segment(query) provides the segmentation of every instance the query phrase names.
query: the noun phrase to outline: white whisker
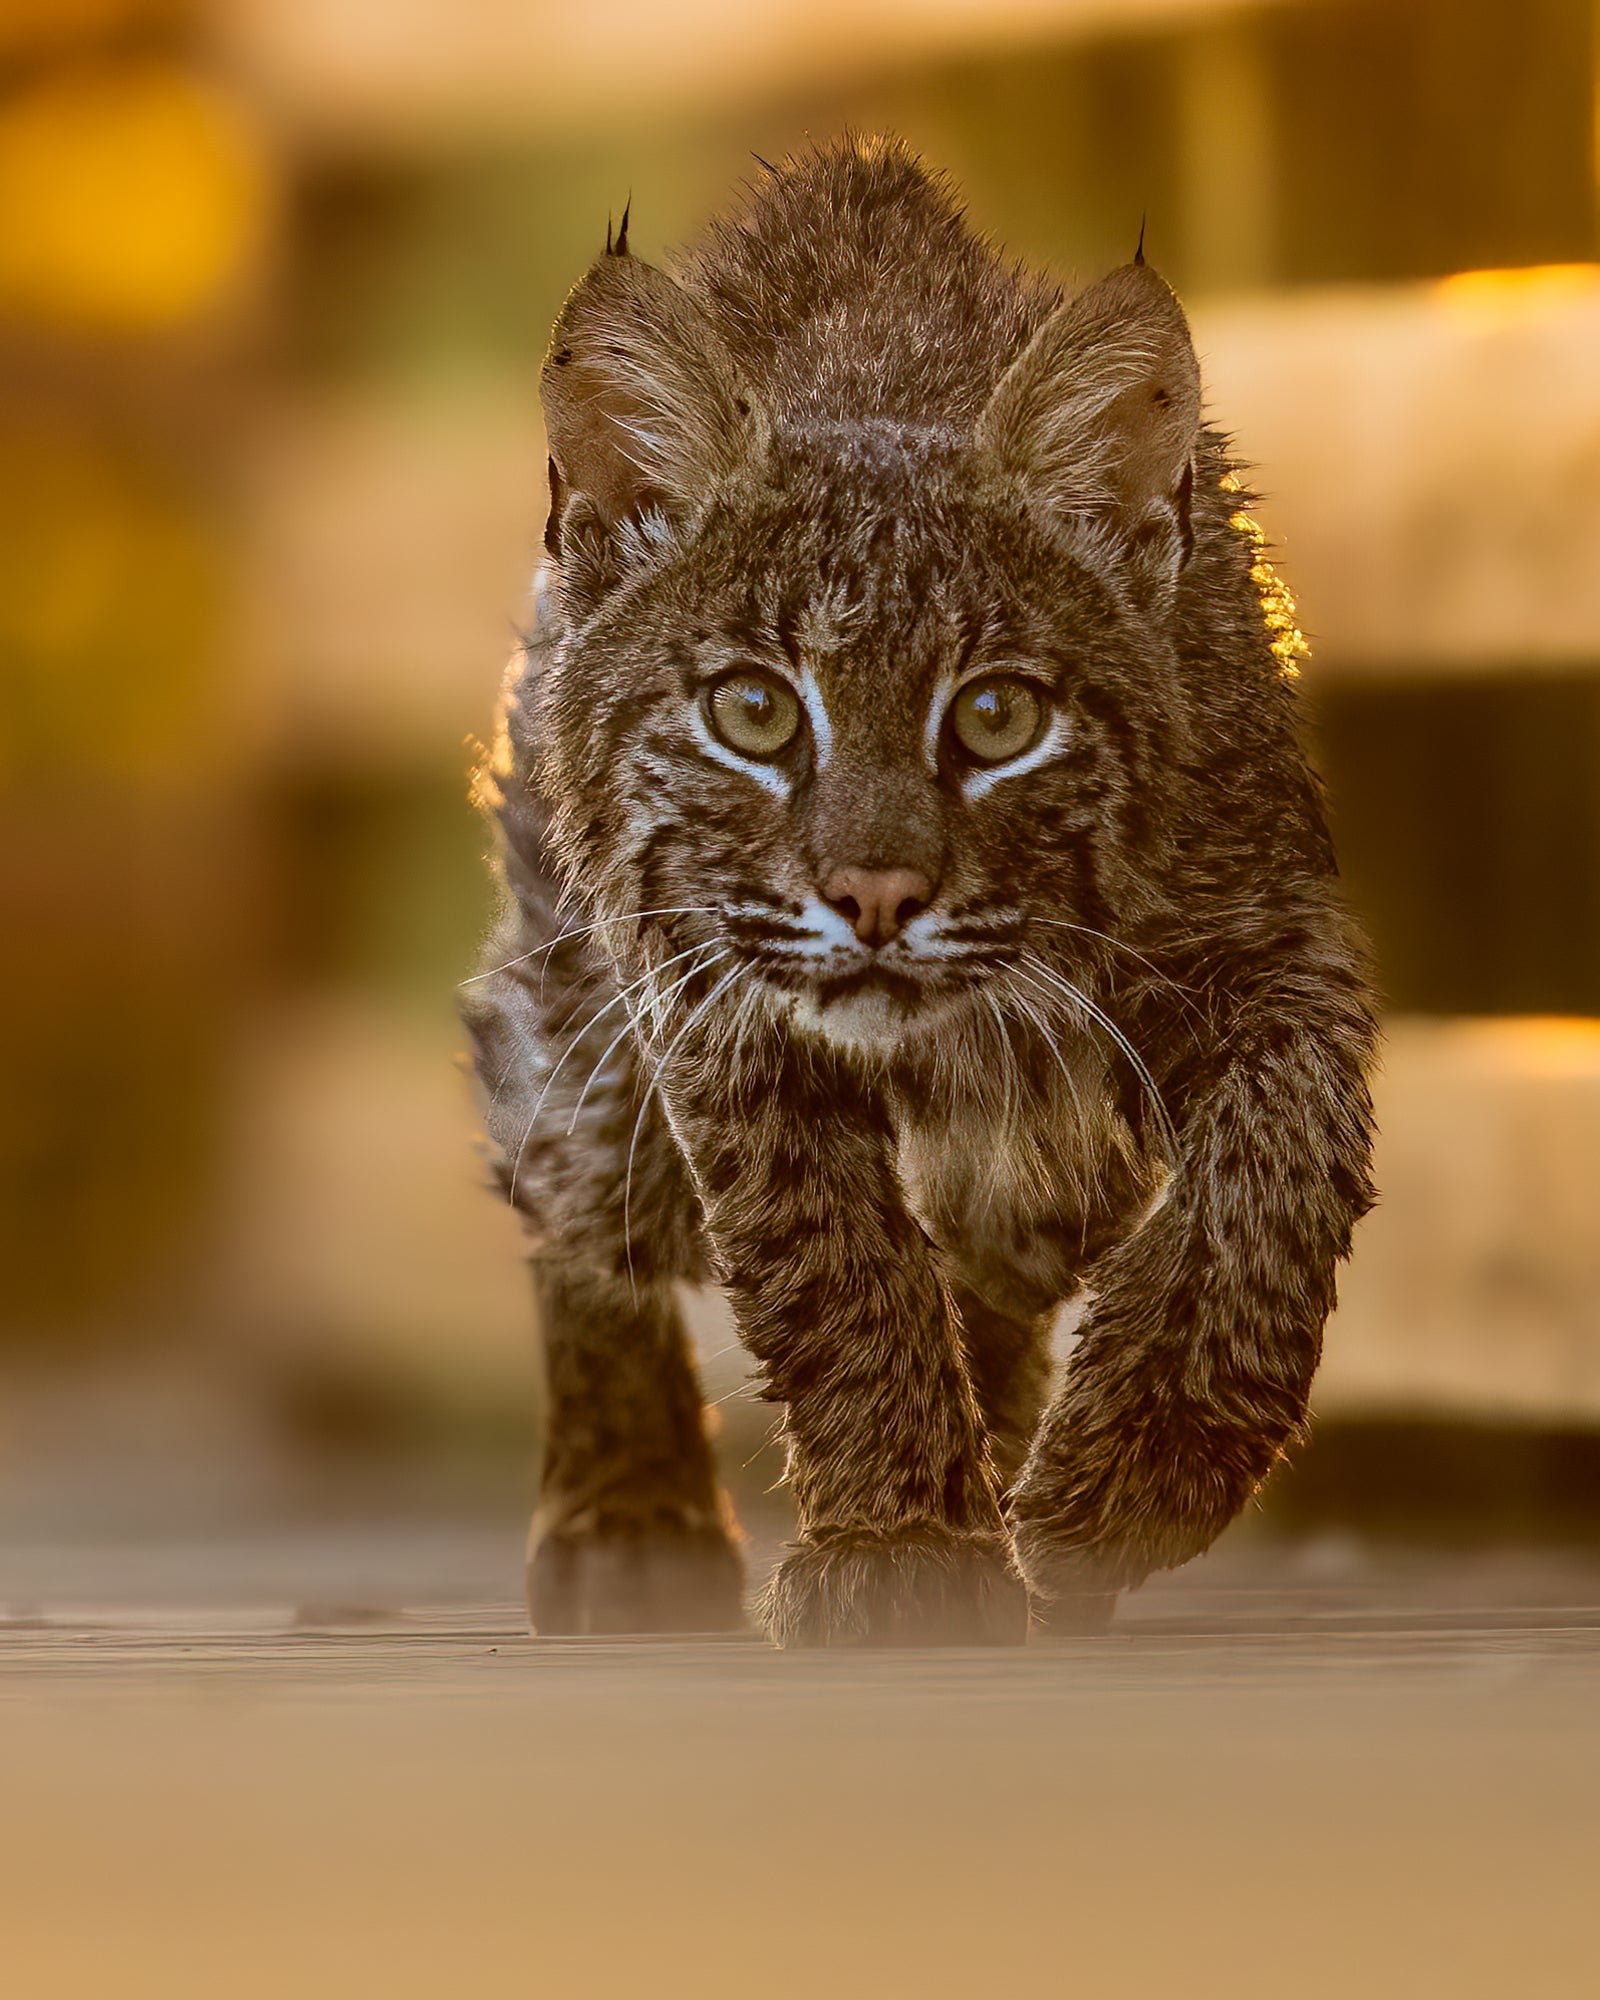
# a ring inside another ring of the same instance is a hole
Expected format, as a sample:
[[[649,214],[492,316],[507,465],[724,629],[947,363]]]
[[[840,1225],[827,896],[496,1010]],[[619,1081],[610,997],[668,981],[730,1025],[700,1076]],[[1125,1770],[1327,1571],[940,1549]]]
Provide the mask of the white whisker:
[[[1012,992],[1008,997],[1035,1029],[1053,1057],[1062,1074],[1071,1098],[1080,1130],[1087,1130],[1087,1115],[1078,1082],[1060,1051],[1048,1017],[1035,1011],[1033,1006],[1019,994]],[[1104,1186],[1104,1163],[1097,1148],[1091,1146],[1084,1149],[1082,1157],[1088,1161],[1087,1177],[1082,1174],[1080,1161],[1080,1185],[1093,1192],[1099,1192]]]
[[[657,909],[629,912],[615,918],[607,918],[567,930],[537,947],[459,982],[460,986],[477,983],[552,951],[560,945],[604,929],[613,924],[623,924],[671,914],[720,914],[719,906],[665,906]]]
[[[1129,955],[1143,965],[1160,981],[1172,989],[1194,1017],[1204,1025],[1205,1019],[1191,997],[1191,990],[1162,970],[1155,962],[1132,946],[1092,927],[1059,920],[1032,917],[1028,921],[1049,927],[1066,929],[1098,940]]]
[[[653,1073],[643,1095],[630,1140],[625,1171],[623,1228],[631,1292],[637,1304],[637,1290],[632,1254],[631,1221],[631,1179],[638,1141],[651,1098],[656,1093],[663,1071],[686,1036],[726,989],[739,977],[742,967],[736,964],[692,1010],[660,1058],[654,1061]]]
[[[1179,1162],[1179,1147],[1176,1129],[1152,1075],[1136,1048],[1114,1020],[1079,988],[1032,954],[1028,954],[1019,963],[1018,970],[1060,992],[1110,1035],[1134,1069],[1158,1118],[1170,1156],[1169,1163],[1176,1172]]]
[[[627,1037],[638,1033],[638,1021],[630,1012],[629,1019],[607,1046],[591,1069],[579,1094],[566,1130],[569,1137],[573,1134],[590,1089],[612,1054]],[[731,955],[731,948],[714,951],[711,959],[692,965],[656,999],[654,1004],[658,1010],[703,972]],[[682,958],[712,948],[705,945],[697,945],[665,962],[658,972]]]
[[[998,999],[986,989],[981,996],[994,1020],[1000,1040],[1000,1060],[998,1066],[1003,1080],[1004,1098],[1001,1110],[1002,1121],[1008,1134],[1015,1132],[1018,1122],[1018,1089],[1010,1038]]]
[[[1079,1121],[1083,1122],[1084,1108],[1077,1081],[1061,1053],[1047,1020],[1036,1012],[1021,995],[1011,994],[1011,998],[1020,1011],[1036,1030],[1063,1075]]]
[[[628,995],[654,977],[664,967],[657,967],[622,988],[584,1021],[550,1069],[525,1127],[512,1163],[512,1173],[507,1202],[514,1206],[522,1158],[536,1126],[539,1115],[558,1074],[589,1030],[626,999]],[[675,958],[681,958],[705,946],[692,946]],[[669,965],[677,960],[673,959],[665,962]]]

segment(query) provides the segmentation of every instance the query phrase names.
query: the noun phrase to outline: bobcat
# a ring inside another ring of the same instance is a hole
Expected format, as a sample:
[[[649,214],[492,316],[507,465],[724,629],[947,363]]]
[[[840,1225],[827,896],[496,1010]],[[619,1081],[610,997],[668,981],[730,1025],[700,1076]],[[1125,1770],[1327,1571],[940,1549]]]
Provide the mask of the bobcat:
[[[799,1528],[758,1610],[778,1644],[992,1642],[1105,1627],[1118,1592],[1207,1548],[1298,1433],[1351,1225],[1367,1207],[1373,1002],[1262,594],[1265,570],[1222,438],[1201,422],[1198,368],[1181,307],[1142,256],[1074,296],[1001,261],[903,146],[847,140],[776,168],[666,272],[630,252],[627,223],[565,302],[542,375],[552,498],[534,630],[513,666],[491,778],[506,901],[467,1009],[498,1175],[529,1229],[548,1373],[548,1440],[528,1562],[532,1620],[541,1634],[735,1628],[743,1617],[737,1536],[718,1491],[675,1286],[719,1282],[783,1421]],[[1069,1369],[1052,1395],[1049,1332],[1060,1303],[1087,1302]]]

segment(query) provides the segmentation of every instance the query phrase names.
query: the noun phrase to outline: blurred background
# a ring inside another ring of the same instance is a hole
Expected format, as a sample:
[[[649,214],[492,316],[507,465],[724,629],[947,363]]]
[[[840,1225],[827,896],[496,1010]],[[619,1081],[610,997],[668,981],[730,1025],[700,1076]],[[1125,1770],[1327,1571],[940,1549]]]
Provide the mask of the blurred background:
[[[467,776],[529,581],[545,505],[535,379],[551,317],[631,194],[635,244],[658,255],[725,199],[751,163],[847,125],[899,131],[958,180],[982,226],[1072,281],[1127,259],[1139,232],[1192,311],[1215,416],[1261,468],[1261,517],[1313,644],[1302,682],[1353,893],[1377,940],[1391,1013],[1377,1212],[1363,1227],[1319,1383],[1319,1438],[1238,1533],[1320,1546],[1590,1540],[1600,1531],[1600,276],[1597,0],[881,0],[875,9],[820,0],[588,0],[0,0],[0,1011],[8,1060],[0,1125],[0,1504],[6,1536],[140,1534],[276,1508],[487,1507],[505,1518],[509,1586],[534,1454],[537,1384],[517,1230],[483,1185],[452,1005],[490,908]],[[714,1304],[696,1307],[734,1482],[759,1504],[778,1468]]]

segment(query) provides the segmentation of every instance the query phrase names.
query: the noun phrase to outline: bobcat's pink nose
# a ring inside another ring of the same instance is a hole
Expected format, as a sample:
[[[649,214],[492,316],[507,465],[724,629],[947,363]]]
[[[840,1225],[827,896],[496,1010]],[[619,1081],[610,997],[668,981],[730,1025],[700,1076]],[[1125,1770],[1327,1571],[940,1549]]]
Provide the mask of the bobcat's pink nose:
[[[879,945],[888,943],[931,902],[934,891],[928,878],[916,870],[897,868],[877,870],[843,867],[831,871],[821,889],[824,900],[848,921],[863,944]]]

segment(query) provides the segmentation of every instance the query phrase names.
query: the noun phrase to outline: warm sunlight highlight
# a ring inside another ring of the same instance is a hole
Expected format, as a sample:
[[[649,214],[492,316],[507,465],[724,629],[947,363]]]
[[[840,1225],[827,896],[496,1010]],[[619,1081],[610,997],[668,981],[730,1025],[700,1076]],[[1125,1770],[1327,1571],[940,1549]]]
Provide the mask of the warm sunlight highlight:
[[[1575,263],[1464,271],[1436,281],[1434,288],[1436,298],[1447,309],[1479,325],[1519,324],[1538,317],[1551,309],[1584,300],[1600,299],[1600,263]]]
[[[1298,612],[1294,597],[1266,555],[1266,536],[1256,519],[1242,509],[1230,516],[1230,525],[1249,542],[1255,554],[1249,575],[1259,591],[1264,620],[1271,636],[1270,648],[1285,678],[1298,678],[1301,670],[1300,662],[1309,656],[1310,647],[1298,625]],[[1240,481],[1230,472],[1221,480],[1223,490],[1231,493],[1241,491]]]

